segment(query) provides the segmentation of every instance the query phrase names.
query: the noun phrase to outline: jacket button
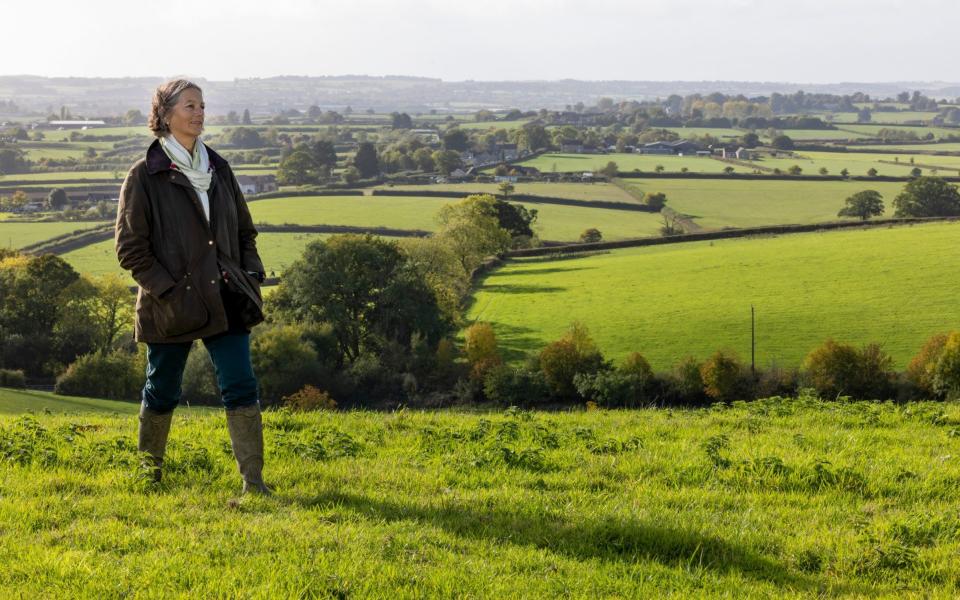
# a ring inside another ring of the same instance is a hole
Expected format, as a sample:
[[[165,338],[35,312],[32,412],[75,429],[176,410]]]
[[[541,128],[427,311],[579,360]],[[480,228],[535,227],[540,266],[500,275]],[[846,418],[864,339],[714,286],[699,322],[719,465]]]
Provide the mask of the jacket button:
[[[191,288],[191,286],[187,285],[186,288],[186,290],[190,290]]]
[[[209,240],[207,244],[212,246],[214,244],[213,240]]]
[[[212,284],[216,284],[216,280],[211,280],[210,283]]]

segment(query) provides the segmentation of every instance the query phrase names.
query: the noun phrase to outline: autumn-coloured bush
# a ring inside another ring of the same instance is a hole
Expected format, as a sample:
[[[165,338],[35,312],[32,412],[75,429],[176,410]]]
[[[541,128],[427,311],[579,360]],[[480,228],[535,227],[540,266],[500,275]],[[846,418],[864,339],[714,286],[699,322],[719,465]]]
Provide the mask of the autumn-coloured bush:
[[[502,364],[502,360],[499,354],[495,332],[489,323],[480,322],[472,325],[466,330],[464,351],[470,366],[470,377],[475,381],[482,381],[487,373],[492,369]]]
[[[283,397],[282,401],[283,405],[293,411],[300,412],[306,412],[322,410],[334,410],[337,404],[326,391],[322,391],[311,385],[305,385],[302,389],[290,395]]]

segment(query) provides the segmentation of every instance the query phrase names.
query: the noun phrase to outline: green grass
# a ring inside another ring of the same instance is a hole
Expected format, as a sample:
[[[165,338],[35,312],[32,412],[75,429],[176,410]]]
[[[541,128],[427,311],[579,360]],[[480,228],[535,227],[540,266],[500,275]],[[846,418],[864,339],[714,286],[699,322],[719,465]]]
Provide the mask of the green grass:
[[[521,128],[530,121],[527,119],[520,119],[522,120],[504,121],[478,122],[461,122],[457,125],[462,129],[473,130],[483,130],[492,129],[490,130],[504,129],[508,130]]]
[[[519,164],[536,168],[545,173],[556,172],[585,172],[603,169],[611,160],[616,163],[620,171],[624,172],[639,169],[643,171],[653,172],[658,165],[662,165],[667,172],[679,172],[683,168],[687,168],[690,172],[721,173],[727,166],[733,166],[736,171],[750,172],[751,170],[707,157],[664,155],[650,155],[626,153],[594,154],[551,154],[541,155],[532,159],[524,161]]]
[[[56,395],[48,392],[0,388],[0,414],[22,414],[27,412],[42,413],[130,414],[136,414],[140,406],[134,402],[124,402]]]
[[[662,192],[666,194],[669,207],[693,217],[696,224],[708,229],[731,227],[747,227],[793,223],[812,223],[838,220],[837,213],[844,205],[845,199],[856,192],[866,189],[874,189],[884,196],[888,214],[892,213],[892,200],[903,188],[903,183],[825,181],[799,181],[660,179],[624,179],[624,183],[641,193]]]
[[[778,168],[785,172],[794,165],[801,167],[803,174],[812,175],[819,174],[820,168],[826,168],[829,174],[838,175],[845,168],[853,175],[865,176],[870,168],[875,168],[880,175],[907,177],[914,167],[909,162],[912,157],[916,162],[933,164],[942,167],[944,171],[953,171],[960,170],[960,156],[940,156],[934,157],[923,155],[875,153],[865,152],[810,152],[804,151],[796,153],[796,157],[776,158],[766,158],[754,162],[758,165],[769,168]],[[899,164],[890,164],[882,161],[895,161],[899,158]]]
[[[19,248],[74,231],[87,229],[103,225],[107,221],[97,222],[22,222],[0,221],[0,247],[13,248]]]
[[[957,406],[938,404],[827,403],[806,399],[761,401],[716,409],[484,414],[423,412],[310,414],[266,413],[266,479],[276,487],[274,498],[237,498],[239,483],[221,414],[177,412],[172,426],[163,485],[151,490],[138,475],[134,415],[1,417],[0,504],[0,594],[6,597],[120,598],[133,596],[290,598],[656,598],[956,597],[960,575],[960,531],[955,518],[955,483],[960,478]]]
[[[960,152],[960,143],[952,142],[947,142],[943,143],[915,144],[893,144],[871,145],[857,146],[856,149],[861,149],[866,151],[873,150],[899,150],[905,153],[909,153],[913,151],[953,152],[955,153]],[[933,160],[928,157],[927,160]]]
[[[636,203],[636,199],[618,187],[607,183],[553,183],[532,182],[528,183],[516,183],[514,193],[584,200],[614,201]],[[381,189],[411,191],[423,190],[440,191],[453,191],[465,194],[472,192],[490,193],[499,196],[499,183],[461,183],[455,184],[377,186]]]
[[[757,360],[759,365],[798,366],[806,354],[829,337],[854,344],[880,342],[901,370],[932,334],[956,328],[960,320],[960,304],[956,303],[955,266],[960,258],[960,224],[928,224],[877,229],[798,234],[752,239],[746,238],[617,250],[605,254],[566,260],[527,259],[511,261],[485,279],[476,291],[468,319],[491,322],[510,358],[538,350],[561,335],[573,320],[588,326],[604,355],[618,360],[635,350],[645,355],[656,369],[667,369],[689,354],[703,359],[718,349],[730,348],[750,360],[750,305],[757,310]]]
[[[682,138],[687,139],[709,135],[723,140],[727,140],[739,138],[746,134],[749,131],[730,128],[691,127],[666,127],[663,128],[678,134]],[[655,129],[662,129],[658,127]]]
[[[435,215],[444,204],[456,200],[439,198],[367,196],[363,197],[299,197],[262,200],[250,203],[250,210],[255,222],[275,224],[291,223],[304,225],[323,224],[374,227],[382,226],[403,229],[433,230],[436,226]],[[595,227],[600,229],[606,239],[623,239],[657,234],[660,224],[660,215],[641,212],[543,204],[530,204],[528,208],[537,208],[540,217],[535,225],[541,238],[545,240],[577,240],[584,229]]]
[[[0,185],[4,185],[4,181],[35,181],[39,183],[44,181],[57,180],[103,179],[114,179],[115,171],[68,171],[66,172],[24,173],[17,173],[4,175],[0,175]],[[116,179],[118,183],[122,182],[123,178],[126,174],[126,170],[118,170],[119,178]]]

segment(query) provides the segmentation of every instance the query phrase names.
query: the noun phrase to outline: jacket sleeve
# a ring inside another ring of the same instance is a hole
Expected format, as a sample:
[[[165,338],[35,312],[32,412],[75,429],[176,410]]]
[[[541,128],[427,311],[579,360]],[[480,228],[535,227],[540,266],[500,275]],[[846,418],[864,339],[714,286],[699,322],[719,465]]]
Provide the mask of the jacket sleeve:
[[[254,225],[245,199],[234,174],[231,168],[230,175],[236,205],[238,220],[238,233],[242,266],[246,270],[264,274],[265,270],[257,249],[256,240],[258,233]]]
[[[115,246],[118,259],[122,268],[131,272],[133,278],[145,291],[157,298],[175,285],[175,281],[164,267],[159,262],[151,249],[149,203],[146,190],[135,166],[128,174],[121,188],[115,230]]]

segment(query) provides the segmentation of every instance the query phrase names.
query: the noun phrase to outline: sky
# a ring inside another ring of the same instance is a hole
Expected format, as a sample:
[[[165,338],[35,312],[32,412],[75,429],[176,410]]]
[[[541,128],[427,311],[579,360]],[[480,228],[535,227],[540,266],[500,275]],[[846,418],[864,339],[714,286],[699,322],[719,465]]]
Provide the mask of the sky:
[[[655,0],[255,0],[172,0],[148,1],[92,0],[85,2],[7,0],[0,10],[5,25],[0,75],[95,76],[167,76],[182,74],[214,80],[285,75],[405,75],[435,77],[447,80],[728,80],[809,83],[914,81],[960,81],[955,54],[960,5],[956,0]]]

